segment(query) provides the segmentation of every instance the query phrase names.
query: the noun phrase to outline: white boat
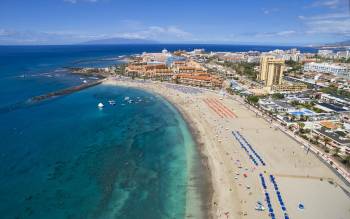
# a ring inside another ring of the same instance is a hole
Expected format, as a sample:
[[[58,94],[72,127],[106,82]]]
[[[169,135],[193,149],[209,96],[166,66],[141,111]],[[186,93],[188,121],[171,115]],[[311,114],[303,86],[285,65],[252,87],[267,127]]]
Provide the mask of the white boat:
[[[83,80],[83,83],[87,83],[87,81],[85,80]]]
[[[126,101],[130,99],[130,97],[125,97],[124,100],[126,100]]]
[[[104,106],[104,104],[100,102],[97,106],[98,106],[98,108],[102,109]]]
[[[110,105],[115,105],[116,103],[116,101],[112,100],[110,100],[108,101]]]

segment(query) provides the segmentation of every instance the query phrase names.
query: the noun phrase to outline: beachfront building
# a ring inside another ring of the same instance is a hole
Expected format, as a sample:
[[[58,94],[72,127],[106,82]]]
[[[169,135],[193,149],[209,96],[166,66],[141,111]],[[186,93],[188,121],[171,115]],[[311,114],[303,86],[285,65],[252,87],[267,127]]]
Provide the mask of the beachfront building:
[[[320,97],[320,101],[327,103],[337,104],[341,105],[348,106],[350,107],[350,105],[349,100],[340,98],[329,94],[323,93],[321,93]]]
[[[175,61],[171,63],[170,67],[174,69],[178,69],[176,68],[187,66],[187,62],[185,61]]]
[[[344,131],[338,130],[334,130],[324,127],[323,127],[316,129],[312,130],[312,135],[315,139],[317,135],[319,139],[319,142],[329,149],[332,150],[339,150],[339,154],[344,156],[349,155],[350,155],[350,139]]]
[[[186,64],[185,65],[181,64],[173,65],[172,70],[176,73],[182,74],[183,73],[187,74],[191,74],[195,72],[206,72],[207,70],[205,68],[190,62],[186,62]]]
[[[350,74],[349,67],[345,65],[336,64],[324,63],[320,63],[310,62],[312,63],[308,63],[304,64],[304,68],[303,68],[305,72],[316,72],[332,74],[336,76],[341,77],[350,78]]]
[[[174,75],[174,79],[175,83],[178,83],[193,86],[203,87],[213,89],[217,88],[221,88],[223,83],[223,80],[215,76],[205,73],[197,72],[189,74],[187,73],[182,73]]]
[[[140,56],[142,57],[142,62],[151,63],[165,63],[167,60],[171,55],[170,53],[164,51],[164,50],[160,53],[144,53]]]
[[[283,84],[273,85],[271,86],[271,90],[272,92],[281,93],[295,93],[305,91],[308,89],[307,85],[304,83],[281,83]]]
[[[147,79],[151,79],[168,81],[171,80],[174,74],[172,70],[168,68],[165,64],[153,64],[137,63],[139,64],[132,63],[127,66],[125,70],[126,75],[130,77],[137,77]]]
[[[265,87],[270,87],[273,85],[278,85],[282,84],[282,79],[284,67],[284,60],[280,59],[276,59],[275,57],[271,56],[262,56],[260,62],[260,71],[258,75],[257,74],[257,79],[264,82]]]
[[[284,59],[277,59],[273,56],[263,56],[261,57],[260,66],[260,71],[257,77],[258,80],[263,81],[265,88],[268,92],[277,93],[288,93],[299,92],[307,90],[307,85],[303,83],[289,83],[285,81],[282,80],[284,68],[285,68],[284,61]]]
[[[273,100],[269,99],[259,99],[258,104],[259,102],[259,107],[264,110],[270,112],[287,113],[288,111],[295,110],[295,109],[293,106],[288,103],[284,101]]]

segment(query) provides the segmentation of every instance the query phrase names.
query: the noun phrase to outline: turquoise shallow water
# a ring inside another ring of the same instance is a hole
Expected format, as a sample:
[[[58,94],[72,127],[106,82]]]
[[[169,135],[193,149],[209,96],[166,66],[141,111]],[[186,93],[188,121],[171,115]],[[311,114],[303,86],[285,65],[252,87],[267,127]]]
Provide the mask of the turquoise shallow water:
[[[2,137],[2,146],[0,165],[0,214],[6,218],[163,218],[184,218],[185,210],[188,167],[186,152],[189,148],[193,152],[194,144],[186,126],[180,115],[161,98],[139,90],[101,85],[67,96],[41,103],[37,106],[0,115],[0,130]],[[117,100],[117,104],[113,107],[107,103],[109,99]],[[95,106],[100,102],[104,102],[106,106],[101,110]],[[134,101],[130,104],[123,99],[127,96]]]

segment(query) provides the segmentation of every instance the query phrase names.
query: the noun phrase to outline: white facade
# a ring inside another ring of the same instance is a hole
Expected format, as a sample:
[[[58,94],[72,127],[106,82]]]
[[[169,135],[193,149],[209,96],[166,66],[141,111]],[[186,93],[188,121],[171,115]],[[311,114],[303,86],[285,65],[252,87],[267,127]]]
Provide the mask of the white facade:
[[[318,50],[318,55],[322,56],[326,56],[333,55],[333,51],[331,50]]]
[[[315,72],[328,73],[333,74],[340,77],[350,77],[350,73],[347,67],[339,65],[326,63],[316,63],[312,62],[310,63],[306,63],[304,66],[304,71],[310,71]]]
[[[336,53],[336,56],[339,58],[347,58],[345,59],[350,58],[350,51],[348,50],[346,51],[340,51]]]

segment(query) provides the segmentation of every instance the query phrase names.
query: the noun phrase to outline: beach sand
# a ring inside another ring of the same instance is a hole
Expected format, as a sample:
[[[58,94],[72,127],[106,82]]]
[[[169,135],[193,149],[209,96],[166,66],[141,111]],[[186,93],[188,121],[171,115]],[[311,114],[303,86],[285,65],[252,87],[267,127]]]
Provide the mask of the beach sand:
[[[133,87],[143,89],[163,96],[178,108],[191,128],[203,158],[203,164],[210,174],[211,188],[200,197],[207,197],[202,207],[203,211],[209,208],[209,216],[213,218],[269,218],[268,211],[255,211],[256,201],[260,201],[266,206],[264,191],[260,182],[259,174],[263,173],[267,186],[267,191],[271,198],[272,207],[277,218],[283,218],[283,212],[277,198],[275,191],[269,178],[270,173],[274,175],[290,218],[350,218],[350,199],[349,195],[350,187],[346,184],[330,169],[312,153],[307,153],[299,144],[248,109],[246,105],[242,104],[231,96],[223,97],[218,92],[159,82],[132,80],[109,79],[104,84]],[[264,161],[267,166],[256,166],[233,136],[231,131],[239,131],[244,138],[248,141]],[[187,217],[197,215],[192,212],[191,203],[188,203]],[[298,208],[299,202],[306,206],[303,210]]]

